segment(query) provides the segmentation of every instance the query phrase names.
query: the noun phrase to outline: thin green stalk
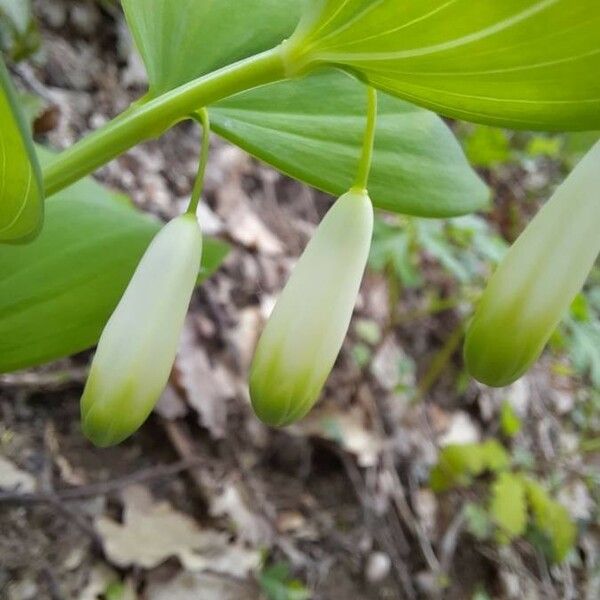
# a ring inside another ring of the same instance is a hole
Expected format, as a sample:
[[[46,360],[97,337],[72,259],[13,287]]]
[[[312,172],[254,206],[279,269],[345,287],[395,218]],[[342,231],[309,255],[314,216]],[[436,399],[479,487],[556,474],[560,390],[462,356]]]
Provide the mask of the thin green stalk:
[[[157,98],[133,105],[114,120],[59,155],[43,172],[45,196],[48,197],[89,174],[137,144],[159,136],[175,124],[202,108],[237,93],[263,85],[285,79],[286,75],[280,46],[273,49],[243,60],[183,85]]]
[[[198,120],[202,127],[202,142],[198,172],[194,184],[190,201],[187,212],[192,214],[196,213],[203,191],[205,175],[209,154],[210,144],[210,123],[208,109],[204,108],[193,115],[194,119]]]
[[[461,343],[464,337],[466,324],[464,322],[459,324],[446,341],[444,345],[441,349],[433,358],[427,370],[418,385],[416,391],[413,401],[415,403],[422,400],[439,379],[444,372]]]
[[[368,186],[368,181],[371,168],[376,130],[377,116],[377,91],[369,85],[368,90],[367,123],[364,136],[362,152],[354,185],[356,189],[366,190]]]

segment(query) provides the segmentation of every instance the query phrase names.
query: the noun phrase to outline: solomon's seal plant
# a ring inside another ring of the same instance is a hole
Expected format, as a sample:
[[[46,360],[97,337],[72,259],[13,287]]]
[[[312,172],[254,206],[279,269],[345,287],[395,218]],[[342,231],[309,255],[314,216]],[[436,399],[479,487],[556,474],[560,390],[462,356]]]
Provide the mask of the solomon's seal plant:
[[[477,2],[437,0],[249,0],[174,2],[170,0],[122,0],[127,20],[149,75],[149,91],[120,116],[56,156],[34,147],[5,65],[0,65],[0,241],[12,244],[0,246],[0,372],[30,366],[93,346],[103,333],[81,406],[85,431],[99,445],[119,442],[143,422],[166,382],[175,351],[178,333],[200,265],[200,235],[192,215],[199,198],[211,130],[289,175],[340,198],[327,215],[291,277],[260,342],[250,376],[251,398],[261,419],[280,426],[303,416],[316,400],[341,346],[364,268],[372,223],[372,208],[425,217],[461,216],[487,207],[489,191],[468,164],[450,130],[436,114],[486,124],[533,130],[600,130],[600,6],[596,0],[481,0]],[[523,235],[490,284],[469,332],[465,357],[474,375],[494,385],[506,384],[524,371],[535,359],[598,254],[598,150],[596,146]],[[203,155],[189,213],[161,227],[84,177],[135,145],[159,136],[184,118],[200,120],[204,130]],[[208,237],[203,243],[201,278],[217,268],[227,249]],[[374,95],[378,90],[379,114],[375,120]]]

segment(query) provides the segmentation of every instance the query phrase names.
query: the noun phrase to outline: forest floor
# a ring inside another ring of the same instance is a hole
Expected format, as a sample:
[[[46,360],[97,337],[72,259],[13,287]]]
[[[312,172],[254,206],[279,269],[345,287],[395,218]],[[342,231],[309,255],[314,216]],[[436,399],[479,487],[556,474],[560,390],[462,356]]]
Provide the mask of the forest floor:
[[[589,383],[569,370],[567,357],[547,356],[527,376],[506,390],[491,390],[464,377],[460,348],[464,305],[435,312],[426,311],[428,289],[437,289],[450,298],[456,285],[436,259],[423,254],[422,287],[399,290],[391,277],[374,270],[366,275],[348,339],[317,409],[301,423],[278,432],[259,423],[250,409],[246,381],[253,350],[264,322],[295,261],[332,199],[274,172],[231,145],[214,138],[200,219],[205,232],[230,242],[233,249],[221,269],[195,293],[170,385],[153,415],[137,434],[116,449],[95,449],[80,432],[78,403],[91,356],[89,352],[39,368],[0,377],[0,598],[10,600],[58,599],[155,600],[434,599],[600,598],[600,547],[597,499],[599,456],[578,451],[579,429],[574,416],[593,403]],[[61,150],[121,111],[144,92],[145,76],[118,11],[90,2],[52,1],[35,4],[42,36],[42,52],[14,69],[21,88],[42,98],[45,106],[36,122],[38,140]],[[568,561],[554,566],[526,535],[502,545],[492,536],[479,535],[464,506],[486,506],[488,483],[484,478],[465,488],[434,494],[428,477],[442,447],[491,439],[499,439],[541,481],[550,482],[580,528],[577,543]],[[197,166],[200,133],[195,125],[182,124],[160,139],[134,149],[96,173],[102,183],[127,193],[140,208],[167,220],[185,208]],[[520,166],[484,172],[495,192],[496,209],[488,220],[505,234],[500,215],[557,181],[553,167],[544,162],[537,170]],[[512,439],[502,435],[499,414],[508,403],[523,426]]]

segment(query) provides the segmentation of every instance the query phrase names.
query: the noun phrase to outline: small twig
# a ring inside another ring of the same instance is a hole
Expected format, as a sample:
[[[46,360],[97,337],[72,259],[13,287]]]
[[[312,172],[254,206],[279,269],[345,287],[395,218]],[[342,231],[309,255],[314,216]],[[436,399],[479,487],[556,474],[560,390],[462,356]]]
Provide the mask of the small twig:
[[[464,510],[461,510],[454,518],[451,522],[442,539],[440,546],[440,567],[443,574],[448,574],[457,546],[466,522],[466,518]]]
[[[429,367],[419,383],[418,388],[414,400],[415,403],[423,399],[435,384],[441,376],[461,343],[464,333],[465,327],[465,323],[461,322],[459,326],[453,331],[441,349],[433,358]]]
[[[416,592],[413,585],[411,574],[400,553],[399,546],[407,543],[397,518],[389,523],[393,528],[400,543],[399,545],[386,525],[381,526],[380,520],[372,511],[373,502],[366,488],[362,475],[353,460],[344,452],[340,450],[338,453],[342,461],[349,479],[353,485],[355,493],[363,508],[367,524],[381,545],[382,549],[391,557],[396,579],[401,586],[407,598],[412,600],[416,598]],[[388,522],[392,516],[388,515]]]
[[[168,478],[197,467],[205,461],[198,456],[185,459],[169,465],[152,467],[138,471],[123,477],[103,482],[69,488],[52,492],[38,493],[0,492],[0,504],[20,504],[24,505],[43,504],[60,505],[64,502],[73,501],[79,501],[91,498],[113,494],[133,484]]]
[[[88,367],[83,368],[76,368],[65,370],[46,372],[25,371],[13,374],[7,374],[0,376],[0,384],[3,388],[24,390],[22,389],[33,390],[43,389],[49,391],[55,391],[80,385],[84,383],[88,374]]]
[[[441,569],[440,563],[436,556],[431,543],[421,525],[415,516],[405,497],[403,485],[394,464],[393,457],[388,449],[384,454],[384,463],[390,476],[394,483],[392,497],[395,507],[401,517],[411,532],[416,537],[424,557],[430,570],[435,574],[439,574]]]
[[[182,424],[176,421],[162,420],[163,426],[170,442],[177,454],[181,457],[182,461],[190,461],[196,454],[196,450],[194,445],[188,432]],[[189,471],[189,476],[192,481],[197,492],[204,502],[208,501],[207,488],[213,488],[214,484],[209,478],[205,469],[191,468]],[[193,465],[197,467],[201,465]]]

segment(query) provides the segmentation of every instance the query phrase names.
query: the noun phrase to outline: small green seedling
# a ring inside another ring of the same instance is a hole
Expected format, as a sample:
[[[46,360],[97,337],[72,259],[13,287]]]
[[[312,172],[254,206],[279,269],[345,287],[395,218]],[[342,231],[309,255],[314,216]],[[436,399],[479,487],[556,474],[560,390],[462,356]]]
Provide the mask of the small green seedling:
[[[232,0],[185,2],[166,0],[122,0],[125,15],[149,75],[149,91],[117,118],[58,155],[48,157],[34,148],[6,69],[0,64],[0,242],[20,245],[0,247],[0,264],[6,267],[0,306],[0,368],[4,371],[56,358],[100,342],[82,402],[83,430],[100,446],[119,442],[140,426],[158,398],[172,362],[181,325],[198,271],[202,244],[206,255],[201,277],[217,267],[224,254],[207,239],[203,245],[194,216],[201,195],[211,130],[289,175],[340,198],[324,220],[291,277],[260,342],[250,376],[250,389],[256,413],[270,425],[286,425],[305,415],[317,399],[343,342],[368,255],[375,207],[400,214],[432,218],[464,215],[487,207],[490,192],[471,168],[449,128],[433,112],[486,125],[535,130],[600,130],[600,78],[590,75],[600,72],[600,7],[596,0],[544,0],[459,2],[408,0]],[[522,374],[538,356],[562,313],[582,285],[599,251],[600,205],[598,201],[600,146],[593,148],[512,249],[491,282],[467,335],[466,358],[472,374],[492,385],[505,385]],[[183,119],[196,119],[203,127],[202,156],[188,212],[160,231],[138,212],[108,203],[93,207],[86,197],[94,185],[84,177],[139,143],[158,137]],[[158,268],[164,263],[173,267],[168,274]],[[107,265],[114,276],[101,279]],[[32,280],[43,262],[43,276]]]

